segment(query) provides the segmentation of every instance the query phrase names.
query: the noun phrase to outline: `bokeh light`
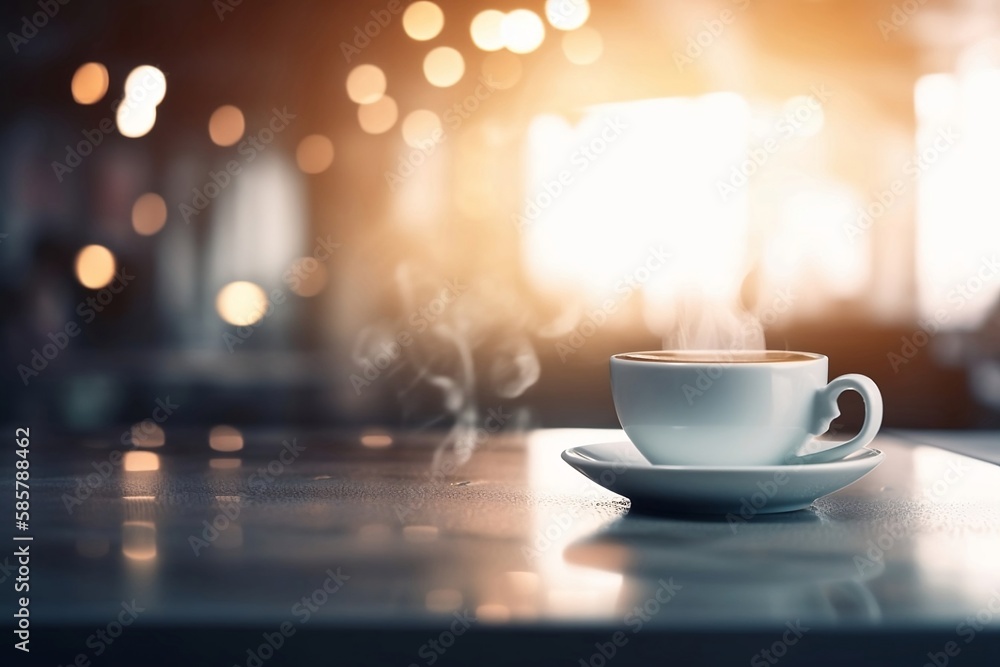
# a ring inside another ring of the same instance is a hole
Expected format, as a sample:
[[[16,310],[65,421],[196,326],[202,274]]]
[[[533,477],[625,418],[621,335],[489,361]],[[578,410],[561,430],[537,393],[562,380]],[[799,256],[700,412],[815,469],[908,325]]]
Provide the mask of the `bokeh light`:
[[[116,112],[116,122],[119,132],[127,138],[137,138],[145,135],[152,130],[156,120],[156,108],[152,105],[133,105],[126,100],[118,105]]]
[[[370,134],[381,134],[386,132],[394,126],[398,118],[398,109],[395,100],[386,94],[374,103],[358,106],[358,120],[362,130]]]
[[[500,51],[488,54],[484,59],[481,68],[484,75],[493,87],[503,90],[508,89],[516,85],[522,76],[523,68],[520,58],[508,51]]]
[[[562,38],[562,48],[567,58],[571,63],[579,65],[586,65],[594,62],[599,59],[603,51],[603,41],[599,32],[595,29],[588,27],[584,27],[564,34]]]
[[[429,142],[436,142],[440,137],[439,133],[442,129],[441,121],[437,114],[432,111],[421,109],[414,111],[407,115],[402,124],[402,134],[405,142],[410,146],[416,148],[422,148],[427,146]]]
[[[347,77],[346,86],[349,98],[354,102],[360,104],[371,104],[377,101],[384,95],[387,85],[386,77],[383,71],[377,66],[366,64],[354,68]]]
[[[297,258],[292,264],[291,271],[296,280],[292,281],[291,290],[300,297],[311,297],[321,293],[327,282],[327,271],[324,265],[313,257]]]
[[[72,78],[71,91],[73,98],[77,103],[85,105],[93,104],[102,99],[108,90],[109,82],[109,76],[106,68],[102,63],[90,62],[79,67]]]
[[[544,40],[545,34],[545,29],[543,21],[535,12],[525,9],[517,9],[505,15],[501,28],[502,34],[506,48],[514,53],[524,54],[532,52],[538,48]]]
[[[132,224],[135,231],[139,234],[145,236],[152,236],[161,230],[167,221],[167,205],[160,195],[151,192],[144,194],[137,198],[132,208]]]
[[[135,424],[131,427],[130,434],[132,444],[136,447],[149,448],[156,448],[165,445],[165,433],[161,427],[151,420],[147,420]]]
[[[403,14],[403,26],[406,34],[414,40],[425,41],[432,39],[440,33],[444,25],[444,13],[435,3],[424,1],[419,1],[410,5]]]
[[[127,451],[123,457],[123,466],[125,471],[130,472],[140,472],[155,471],[159,469],[159,456],[151,452],[143,451]]]
[[[232,426],[222,425],[218,425],[211,429],[209,435],[209,445],[211,449],[220,452],[233,452],[242,450],[244,446],[244,440],[240,431]]]
[[[330,139],[323,135],[314,134],[305,137],[300,141],[296,150],[296,161],[300,170],[308,174],[318,174],[329,168],[334,158],[334,146]]]
[[[256,323],[264,317],[268,305],[267,296],[264,290],[253,282],[245,281],[235,281],[224,286],[218,294],[216,301],[216,309],[220,316],[225,322],[237,326],[248,326]]]
[[[151,131],[156,121],[156,106],[164,99],[166,92],[166,77],[158,68],[148,65],[143,65],[133,69],[126,79],[124,87],[124,96],[116,111],[116,123],[120,133],[124,136],[130,138],[142,137]]]
[[[393,443],[392,436],[383,431],[369,431],[361,435],[360,442],[364,447],[376,449],[390,447]]]
[[[77,256],[76,261],[76,274],[80,283],[89,289],[99,289],[104,287],[112,281],[116,267],[114,255],[110,250],[100,245],[90,245],[83,248]]]
[[[160,104],[166,96],[166,78],[162,71],[152,65],[143,65],[133,69],[126,78],[124,86],[126,100],[135,105],[150,105],[154,107]]]
[[[423,69],[427,80],[436,87],[449,87],[458,82],[464,74],[465,68],[464,60],[460,52],[450,47],[437,47],[428,53],[424,60]]]
[[[582,26],[589,18],[591,9],[588,0],[547,0],[545,9],[547,19],[553,27],[562,30],[574,30]]]
[[[216,109],[212,114],[209,121],[209,134],[212,141],[219,146],[230,146],[238,142],[245,132],[245,122],[243,114],[238,107],[231,105],[223,105]]]
[[[470,26],[471,37],[475,45],[483,51],[496,51],[504,48],[505,42],[502,31],[502,26],[505,16],[504,12],[494,9],[488,9],[477,14],[473,19]]]

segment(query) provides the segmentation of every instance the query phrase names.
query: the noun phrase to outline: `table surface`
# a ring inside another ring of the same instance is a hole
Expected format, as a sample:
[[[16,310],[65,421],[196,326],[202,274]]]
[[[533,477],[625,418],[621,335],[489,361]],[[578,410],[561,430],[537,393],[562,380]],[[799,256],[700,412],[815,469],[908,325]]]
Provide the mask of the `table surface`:
[[[129,452],[120,464],[110,443],[84,442],[79,455],[50,455],[37,442],[32,463],[32,615],[42,629],[80,629],[54,645],[68,665],[74,651],[87,652],[86,635],[114,619],[126,601],[144,608],[136,628],[278,628],[282,622],[328,630],[380,631],[384,643],[398,630],[413,664],[432,664],[415,637],[434,636],[465,618],[484,637],[519,631],[577,631],[588,637],[705,633],[778,638],[797,623],[816,636],[848,632],[860,636],[924,636],[932,639],[912,649],[911,665],[949,637],[964,646],[963,623],[979,614],[976,648],[994,655],[1000,617],[1000,467],[933,446],[933,433],[882,434],[874,445],[887,453],[883,464],[861,480],[797,513],[758,516],[737,525],[715,516],[630,516],[628,501],[589,482],[559,459],[565,447],[622,438],[620,430],[538,430],[516,437],[491,436],[466,465],[447,477],[431,464],[439,438],[431,435],[316,434],[290,437],[286,434],[249,434],[244,450],[226,455],[195,445]],[[220,647],[220,664],[234,664],[243,647]],[[89,476],[93,490],[87,498],[70,500]],[[8,494],[10,474],[0,485]]]

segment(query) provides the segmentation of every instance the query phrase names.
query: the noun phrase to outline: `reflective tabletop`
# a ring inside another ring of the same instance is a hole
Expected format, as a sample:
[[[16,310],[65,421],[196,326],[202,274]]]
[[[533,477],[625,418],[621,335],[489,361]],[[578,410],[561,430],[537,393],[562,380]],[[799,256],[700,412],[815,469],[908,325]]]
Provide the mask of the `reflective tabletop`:
[[[619,430],[536,430],[516,436],[491,435],[461,468],[433,464],[441,437],[425,433],[248,434],[242,450],[225,453],[210,450],[195,432],[159,448],[130,451],[103,441],[82,442],[77,455],[47,453],[39,442],[32,465],[32,528],[31,555],[32,656],[56,664],[155,662],[200,655],[199,664],[254,665],[320,660],[333,664],[606,664],[648,664],[654,657],[722,664],[766,664],[850,660],[919,665],[944,659],[997,664],[1000,647],[1000,467],[934,446],[918,433],[882,434],[873,445],[886,453],[885,462],[861,480],[802,511],[734,520],[716,516],[656,516],[631,513],[628,501],[586,480],[559,458],[564,448],[623,438]],[[3,494],[12,497],[12,475],[5,475]]]

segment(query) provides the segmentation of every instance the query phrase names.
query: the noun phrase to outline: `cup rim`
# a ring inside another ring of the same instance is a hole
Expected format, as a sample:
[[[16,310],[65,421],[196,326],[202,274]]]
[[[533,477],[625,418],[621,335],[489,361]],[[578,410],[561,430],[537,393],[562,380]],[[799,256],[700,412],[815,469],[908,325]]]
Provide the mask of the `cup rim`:
[[[653,363],[657,364],[687,366],[727,364],[732,363],[741,367],[756,366],[768,366],[780,363],[804,364],[827,359],[825,355],[817,353],[792,350],[730,350],[718,349],[680,350],[662,350],[662,349],[619,353],[612,355],[611,360],[619,362],[642,364]],[[640,355],[658,355],[668,353],[680,356],[689,356],[693,357],[711,355],[722,357],[718,360],[710,360],[694,358],[690,360],[674,359],[642,359],[628,358]],[[807,358],[797,359],[766,359],[750,361],[732,361],[742,355],[758,355],[763,354],[767,355],[776,354],[787,355],[800,355]]]

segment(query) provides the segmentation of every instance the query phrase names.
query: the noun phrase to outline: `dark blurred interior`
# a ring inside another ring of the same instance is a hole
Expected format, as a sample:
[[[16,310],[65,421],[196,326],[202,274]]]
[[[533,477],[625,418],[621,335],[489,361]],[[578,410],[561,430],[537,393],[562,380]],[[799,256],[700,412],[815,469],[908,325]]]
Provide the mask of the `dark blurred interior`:
[[[854,371],[871,376],[883,390],[886,427],[981,428],[1000,426],[1000,197],[1000,5],[976,0],[916,3],[852,0],[764,2],[440,1],[403,14],[409,2],[18,2],[0,9],[8,43],[0,54],[5,93],[0,114],[0,296],[4,363],[0,420],[41,420],[54,430],[116,440],[123,427],[150,419],[160,399],[178,405],[148,438],[169,440],[171,430],[215,426],[430,427],[480,423],[493,410],[512,417],[503,426],[617,426],[607,381],[607,356],[635,349],[761,345],[827,353],[833,375]],[[849,395],[838,427],[849,430],[861,422],[860,398]]]

